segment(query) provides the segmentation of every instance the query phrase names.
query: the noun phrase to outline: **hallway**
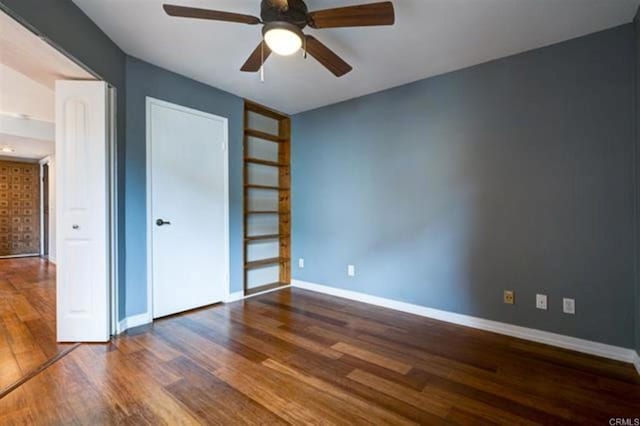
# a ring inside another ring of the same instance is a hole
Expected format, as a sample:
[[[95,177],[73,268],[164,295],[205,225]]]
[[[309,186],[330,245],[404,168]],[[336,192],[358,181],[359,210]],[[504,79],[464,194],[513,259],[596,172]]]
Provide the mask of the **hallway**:
[[[73,345],[56,343],[56,308],[55,265],[40,258],[28,258],[0,259],[0,391],[24,377],[61,351]]]

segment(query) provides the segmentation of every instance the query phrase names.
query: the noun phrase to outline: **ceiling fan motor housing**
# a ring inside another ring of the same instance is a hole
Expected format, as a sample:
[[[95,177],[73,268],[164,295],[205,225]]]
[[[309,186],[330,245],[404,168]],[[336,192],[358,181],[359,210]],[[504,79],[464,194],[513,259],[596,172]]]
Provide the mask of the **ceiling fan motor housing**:
[[[305,28],[308,24],[308,9],[303,0],[288,0],[288,9],[280,9],[272,5],[271,0],[262,0],[261,7],[261,18],[264,23],[267,24],[271,22],[286,22],[292,24],[301,29]]]

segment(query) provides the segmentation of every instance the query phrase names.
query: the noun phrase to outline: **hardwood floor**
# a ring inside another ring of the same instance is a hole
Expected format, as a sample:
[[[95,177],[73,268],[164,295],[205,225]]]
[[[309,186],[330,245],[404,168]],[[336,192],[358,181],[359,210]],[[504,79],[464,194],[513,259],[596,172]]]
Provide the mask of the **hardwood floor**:
[[[56,343],[55,331],[56,327],[55,265],[39,258],[17,258],[15,259],[0,259],[0,391],[36,369],[45,362],[70,346]]]
[[[529,342],[296,289],[286,289],[240,302],[212,307],[156,321],[152,326],[118,337],[108,344],[83,344],[3,398],[0,402],[0,424],[287,424],[607,424],[610,417],[640,417],[640,381],[632,366]]]

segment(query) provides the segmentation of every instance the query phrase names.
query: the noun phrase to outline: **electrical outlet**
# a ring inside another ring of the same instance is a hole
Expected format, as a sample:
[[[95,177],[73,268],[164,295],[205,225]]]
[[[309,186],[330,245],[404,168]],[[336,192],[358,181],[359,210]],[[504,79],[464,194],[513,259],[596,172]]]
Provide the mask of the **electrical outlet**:
[[[504,303],[507,304],[511,304],[511,305],[515,304],[515,296],[514,291],[506,290],[504,292]]]
[[[547,300],[547,295],[540,294],[536,294],[536,307],[539,309],[543,310],[547,310],[548,307],[547,303],[548,299]]]
[[[348,265],[348,271],[347,269],[348,276],[353,277],[355,276],[355,266],[353,265]]]
[[[298,267],[301,269],[305,268],[304,267],[304,258],[299,258],[298,263]]]
[[[575,314],[575,300],[573,299],[567,298],[563,298],[563,312],[567,314]]]

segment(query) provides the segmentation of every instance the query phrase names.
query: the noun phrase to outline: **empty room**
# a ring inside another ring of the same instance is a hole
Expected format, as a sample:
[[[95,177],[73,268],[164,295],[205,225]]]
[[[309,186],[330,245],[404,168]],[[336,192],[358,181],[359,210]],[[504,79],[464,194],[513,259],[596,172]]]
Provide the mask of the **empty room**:
[[[640,417],[640,0],[0,0],[0,425],[191,424],[560,424],[639,425]]]

